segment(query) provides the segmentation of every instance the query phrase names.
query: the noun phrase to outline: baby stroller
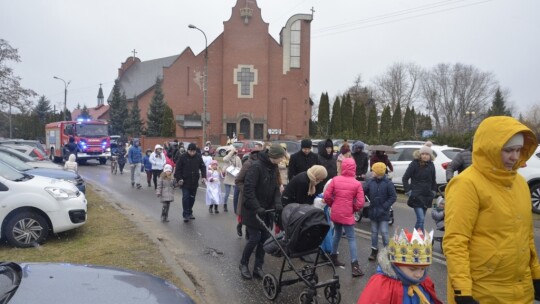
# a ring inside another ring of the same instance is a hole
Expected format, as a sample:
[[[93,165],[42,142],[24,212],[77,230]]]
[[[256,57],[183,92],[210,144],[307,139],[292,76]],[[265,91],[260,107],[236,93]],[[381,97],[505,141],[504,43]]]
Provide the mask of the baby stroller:
[[[360,222],[363,217],[364,217],[368,218],[370,203],[369,197],[365,196],[365,203],[364,207],[360,210],[354,213],[354,217],[356,222]],[[389,223],[387,224],[392,225],[394,222],[394,212],[392,207],[390,207],[390,214]]]
[[[341,299],[339,278],[329,256],[319,248],[330,227],[326,219],[324,211],[310,205],[293,203],[286,205],[281,214],[281,225],[284,233],[276,237],[268,227],[264,225],[271,235],[264,245],[265,252],[276,257],[284,257],[278,279],[274,274],[268,273],[263,277],[262,283],[265,296],[270,300],[276,299],[282,287],[294,284],[302,281],[306,287],[299,297],[300,303],[317,303],[317,289],[324,288],[324,297],[330,304],[339,304]],[[317,268],[331,265],[333,273],[332,278],[319,283]],[[293,259],[311,254],[316,254],[314,262],[306,264],[300,269],[294,264]],[[292,272],[296,273],[296,278],[285,278],[284,274]],[[321,255],[326,255],[326,261],[322,260]]]

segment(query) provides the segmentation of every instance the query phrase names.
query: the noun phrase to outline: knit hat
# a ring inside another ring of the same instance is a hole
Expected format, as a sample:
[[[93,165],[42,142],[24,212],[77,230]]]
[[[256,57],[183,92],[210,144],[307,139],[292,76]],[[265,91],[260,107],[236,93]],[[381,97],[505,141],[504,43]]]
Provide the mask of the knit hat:
[[[188,150],[196,151],[197,148],[195,143],[190,143],[188,146],[187,150],[190,151]]]
[[[325,148],[331,147],[332,149],[333,147],[333,142],[329,139],[328,138],[325,142]]]
[[[302,150],[304,148],[312,148],[312,141],[309,139],[303,139],[301,142],[301,146]]]
[[[268,150],[268,156],[273,159],[277,159],[281,158],[285,156],[285,151],[282,146],[278,143],[273,143]]]
[[[160,149],[164,149],[163,148],[161,145],[157,144],[156,143],[154,150]]]
[[[318,165],[314,165],[308,169],[307,172],[308,177],[310,182],[309,184],[309,188],[307,194],[311,196],[311,195],[315,194],[316,189],[315,188],[316,184],[326,178],[328,174],[326,169],[324,166]]]
[[[164,166],[164,167],[163,171],[166,172],[172,172],[172,168],[173,169],[171,165],[167,164]]]
[[[386,172],[386,165],[382,162],[376,162],[376,163],[372,165],[372,171],[378,176],[384,176]]]
[[[523,146],[524,144],[524,137],[522,133],[517,133],[509,139],[505,144],[503,147],[504,148],[516,146]]]
[[[210,165],[212,165],[216,164],[217,166],[218,162],[217,160],[212,160],[210,163]]]
[[[350,152],[350,148],[348,146],[344,145],[340,148],[340,153],[342,154],[346,154],[346,153]]]
[[[428,154],[432,156],[433,158],[433,153],[431,147],[427,145],[423,145],[420,149],[420,154]]]

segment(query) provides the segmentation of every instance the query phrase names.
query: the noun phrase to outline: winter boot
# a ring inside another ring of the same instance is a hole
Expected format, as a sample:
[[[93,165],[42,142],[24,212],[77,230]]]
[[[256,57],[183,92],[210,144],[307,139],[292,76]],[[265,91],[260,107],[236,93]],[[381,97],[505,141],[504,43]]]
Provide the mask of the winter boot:
[[[369,262],[370,261],[376,260],[378,252],[378,249],[371,248],[371,254],[368,258]]]
[[[335,267],[344,267],[345,265],[345,264],[338,260],[338,254],[331,254],[330,257],[332,262]]]
[[[352,269],[352,276],[354,277],[363,276],[364,274],[361,270],[359,266],[358,261],[356,261],[351,263]]]
[[[170,203],[166,202],[163,203],[161,218],[161,221],[164,222],[169,222],[168,217],[168,215]]]
[[[212,214],[213,212],[213,205],[210,205],[209,208],[209,213]]]
[[[218,214],[219,213],[218,206],[216,203],[214,206],[214,213]]]
[[[228,212],[228,209],[227,204],[224,204],[223,212],[224,210],[224,212]]]

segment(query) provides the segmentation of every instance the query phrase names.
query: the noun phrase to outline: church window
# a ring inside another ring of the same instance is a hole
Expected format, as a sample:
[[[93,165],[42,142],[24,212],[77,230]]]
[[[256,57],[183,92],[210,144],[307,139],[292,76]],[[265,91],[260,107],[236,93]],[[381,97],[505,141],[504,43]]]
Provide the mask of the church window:
[[[301,47],[300,49],[301,43],[301,22],[302,21],[298,20],[292,24],[291,28],[290,61],[290,67],[293,68],[300,68],[300,55]]]
[[[238,88],[237,94],[238,98],[253,98],[253,88],[258,82],[258,74],[256,69],[254,69],[253,65],[239,65],[238,68],[234,69],[234,84],[236,84]]]

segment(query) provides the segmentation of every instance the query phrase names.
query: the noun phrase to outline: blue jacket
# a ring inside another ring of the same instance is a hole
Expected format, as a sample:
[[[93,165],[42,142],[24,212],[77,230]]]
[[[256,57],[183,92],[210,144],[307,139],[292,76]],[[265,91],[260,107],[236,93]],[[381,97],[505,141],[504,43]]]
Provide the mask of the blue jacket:
[[[370,205],[368,215],[369,219],[375,221],[390,221],[390,208],[394,203],[396,201],[397,197],[394,185],[385,175],[383,178],[372,178],[364,184],[364,194],[370,199]]]
[[[130,147],[128,151],[128,161],[131,165],[132,164],[142,163],[142,151],[140,147],[135,145],[134,145]]]
[[[146,154],[143,158],[143,162],[145,171],[151,171],[152,169],[152,165],[149,159],[149,156],[147,155]]]

